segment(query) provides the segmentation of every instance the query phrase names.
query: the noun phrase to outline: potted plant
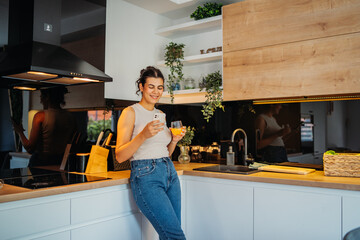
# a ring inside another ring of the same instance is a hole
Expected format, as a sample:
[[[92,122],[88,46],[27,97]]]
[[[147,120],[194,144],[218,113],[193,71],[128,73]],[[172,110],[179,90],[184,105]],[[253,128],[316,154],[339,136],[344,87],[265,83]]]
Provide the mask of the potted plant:
[[[165,51],[166,49],[165,56],[165,65],[170,68],[170,73],[168,76],[168,81],[167,86],[171,99],[171,103],[173,103],[173,90],[177,89],[181,89],[175,85],[179,86],[179,82],[183,80],[183,72],[182,74],[183,64],[181,60],[185,59],[184,58],[184,53],[183,49],[185,46],[185,44],[179,44],[172,42],[171,42],[166,46]]]
[[[185,135],[177,144],[180,148],[180,154],[178,158],[178,161],[182,164],[189,163],[190,161],[190,157],[188,153],[189,149],[189,145],[191,145],[192,140],[194,136],[194,134],[195,128],[193,127],[188,126],[187,128],[186,126],[186,131]]]
[[[222,4],[214,3],[206,3],[201,7],[202,6],[198,6],[196,10],[190,15],[190,17],[196,19],[194,20],[198,20],[202,19],[219,15],[221,15],[221,12]]]
[[[210,118],[214,115],[215,110],[218,108],[222,109],[224,112],[224,107],[222,104],[222,91],[220,88],[222,84],[222,76],[220,72],[221,71],[216,71],[216,72],[208,74],[203,80],[201,87],[201,92],[205,87],[206,94],[205,96],[206,100],[204,104],[202,105],[203,109],[201,110],[206,121],[209,122]]]

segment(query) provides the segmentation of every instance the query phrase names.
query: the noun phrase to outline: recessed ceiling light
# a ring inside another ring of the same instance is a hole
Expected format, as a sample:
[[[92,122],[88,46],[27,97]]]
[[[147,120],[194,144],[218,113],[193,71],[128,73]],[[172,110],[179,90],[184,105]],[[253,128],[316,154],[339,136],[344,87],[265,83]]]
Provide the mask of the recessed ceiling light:
[[[175,3],[178,4],[182,4],[193,1],[194,0],[170,0],[170,1]]]

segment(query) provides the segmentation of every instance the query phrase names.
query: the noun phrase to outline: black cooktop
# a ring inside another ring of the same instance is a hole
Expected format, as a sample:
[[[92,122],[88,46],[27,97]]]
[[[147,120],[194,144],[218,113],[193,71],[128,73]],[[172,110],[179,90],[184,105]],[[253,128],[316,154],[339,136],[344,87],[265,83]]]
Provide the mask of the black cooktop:
[[[100,177],[89,175],[84,175],[76,174],[65,172],[60,172],[42,169],[30,168],[20,168],[18,169],[9,169],[0,172],[0,178],[2,178],[6,184],[32,189],[46,188],[50,187],[61,186],[80,183],[99,181],[104,180],[108,180],[109,178]],[[9,174],[12,173],[12,175]]]

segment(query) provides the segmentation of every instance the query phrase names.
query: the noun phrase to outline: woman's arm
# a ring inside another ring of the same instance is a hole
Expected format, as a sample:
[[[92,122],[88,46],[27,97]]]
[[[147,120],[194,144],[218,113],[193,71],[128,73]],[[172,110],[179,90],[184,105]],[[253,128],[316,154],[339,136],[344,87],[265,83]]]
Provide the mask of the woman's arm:
[[[32,129],[28,140],[24,134],[24,130],[22,126],[23,125],[19,125],[14,122],[13,123],[14,128],[15,132],[19,134],[20,138],[21,141],[23,145],[27,152],[32,154],[34,152],[39,141],[42,123],[44,122],[45,114],[45,113],[41,111],[35,114],[32,125]]]
[[[149,122],[145,127],[136,137],[131,140],[131,137],[133,132],[135,121],[135,113],[133,108],[129,107],[124,109],[119,119],[117,128],[117,132],[116,151],[115,149],[116,156],[116,160],[120,163],[130,159],[133,155],[144,142],[147,139],[155,135],[163,129],[164,123],[158,124],[159,120]]]

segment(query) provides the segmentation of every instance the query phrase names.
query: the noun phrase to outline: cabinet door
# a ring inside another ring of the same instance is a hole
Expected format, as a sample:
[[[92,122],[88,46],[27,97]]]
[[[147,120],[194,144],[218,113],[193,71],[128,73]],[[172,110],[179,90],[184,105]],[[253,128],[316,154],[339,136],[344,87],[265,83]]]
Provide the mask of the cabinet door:
[[[360,196],[356,197],[344,196],[343,199],[343,236],[352,229],[360,227],[360,209],[359,205],[360,201]]]
[[[68,200],[57,201],[41,203],[41,202],[35,204],[36,200],[34,200],[34,204],[26,206],[8,209],[0,210],[0,239],[12,239],[22,237],[63,227],[70,226],[70,201]],[[19,207],[24,201],[18,201]]]
[[[196,181],[187,181],[186,185],[185,202],[184,207],[186,218],[186,235],[189,240],[205,239],[209,240],[214,239],[214,240],[253,239],[253,191],[251,187],[245,187],[231,184],[229,180],[221,183],[204,182]]]
[[[66,232],[62,232],[54,234],[53,234],[46,236],[38,238],[35,239],[38,240],[68,240],[72,239],[70,237],[70,231],[64,231]]]
[[[136,213],[138,214],[130,215],[110,220],[96,223],[79,228],[71,231],[71,240],[97,240],[101,239],[112,240],[124,239],[129,240],[141,240],[141,213]]]
[[[254,240],[266,240],[270,239],[283,240],[293,240],[316,239],[337,240],[341,239],[341,197],[339,196],[287,190],[270,189],[260,188],[254,188]]]
[[[328,0],[310,1],[294,0],[290,1],[284,0],[275,1],[262,0],[244,1],[223,7],[223,48],[224,52],[223,63],[223,75],[224,101],[253,99],[282,98],[342,94],[352,94],[360,91],[360,73],[359,69],[360,49],[360,31],[359,18],[360,5],[359,1],[339,1],[335,4]]]

